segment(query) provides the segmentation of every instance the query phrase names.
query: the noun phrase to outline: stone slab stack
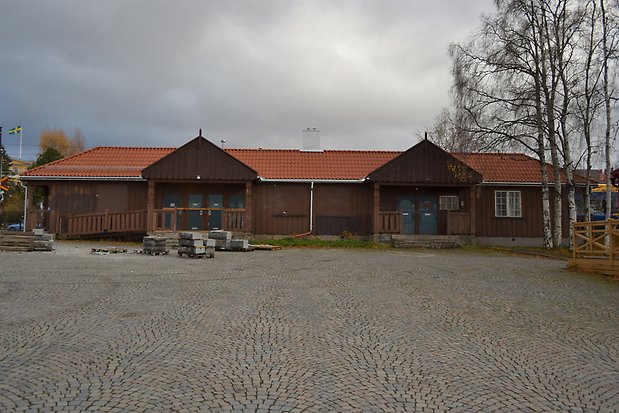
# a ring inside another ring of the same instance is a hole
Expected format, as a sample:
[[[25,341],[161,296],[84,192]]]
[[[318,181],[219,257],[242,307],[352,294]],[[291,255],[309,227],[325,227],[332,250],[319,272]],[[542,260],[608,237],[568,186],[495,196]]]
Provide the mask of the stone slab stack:
[[[200,257],[205,256],[208,258],[214,257],[215,247],[215,240],[208,239],[204,239],[202,233],[185,232],[179,233],[179,241],[178,252],[179,256]]]
[[[167,241],[167,237],[147,236],[143,238],[143,251],[145,254],[158,255],[163,255],[168,253]]]
[[[232,238],[232,232],[228,231],[218,230],[208,231],[208,239],[215,240],[215,250],[231,250],[231,245],[230,245]]]
[[[48,234],[42,229],[34,229],[33,232],[34,237],[33,250],[36,251],[50,251],[54,250],[54,238],[53,234]]]

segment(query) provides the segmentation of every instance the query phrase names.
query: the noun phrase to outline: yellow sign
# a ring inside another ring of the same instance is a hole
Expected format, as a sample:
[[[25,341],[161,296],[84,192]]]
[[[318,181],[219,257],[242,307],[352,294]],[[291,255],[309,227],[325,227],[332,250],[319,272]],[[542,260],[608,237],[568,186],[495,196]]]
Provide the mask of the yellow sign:
[[[606,184],[599,184],[599,185],[591,190],[593,192],[606,192]],[[618,192],[618,188],[615,187],[611,185],[611,192]]]
[[[7,191],[8,191],[8,184],[6,184],[6,181],[10,178],[6,177],[2,177],[4,178],[0,179],[0,190]]]

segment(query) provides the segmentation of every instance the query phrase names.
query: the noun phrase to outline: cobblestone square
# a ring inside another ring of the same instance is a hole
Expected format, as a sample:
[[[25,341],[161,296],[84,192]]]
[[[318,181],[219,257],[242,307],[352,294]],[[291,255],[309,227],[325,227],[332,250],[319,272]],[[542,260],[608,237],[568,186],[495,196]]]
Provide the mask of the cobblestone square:
[[[467,251],[318,250],[294,249],[270,252],[217,253],[213,260],[134,254],[90,255],[91,244],[59,242],[54,253],[0,253],[0,411],[33,412],[72,411],[113,412],[155,411],[248,412],[352,412],[565,411],[610,412],[619,410],[619,285],[603,278],[567,272],[563,261]]]

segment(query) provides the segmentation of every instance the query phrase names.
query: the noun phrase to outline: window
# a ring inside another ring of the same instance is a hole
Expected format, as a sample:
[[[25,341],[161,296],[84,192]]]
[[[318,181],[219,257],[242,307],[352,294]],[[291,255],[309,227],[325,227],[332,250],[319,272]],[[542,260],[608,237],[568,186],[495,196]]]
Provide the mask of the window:
[[[439,199],[439,204],[440,210],[450,210],[455,211],[459,210],[459,200],[458,196],[440,196]]]
[[[495,191],[495,217],[522,217],[521,206],[521,191]]]

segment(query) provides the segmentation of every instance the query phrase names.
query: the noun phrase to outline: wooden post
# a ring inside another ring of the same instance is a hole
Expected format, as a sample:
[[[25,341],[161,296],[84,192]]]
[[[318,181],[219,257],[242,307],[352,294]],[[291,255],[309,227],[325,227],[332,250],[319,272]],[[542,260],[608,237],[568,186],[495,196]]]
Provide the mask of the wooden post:
[[[252,195],[252,189],[253,183],[250,181],[246,183],[245,198],[245,213],[244,222],[245,232],[252,233],[253,229],[252,222],[252,206],[253,202]]]
[[[470,207],[469,205],[470,223],[470,233],[472,236],[476,236],[476,203],[477,195],[476,197],[477,187],[473,186],[469,188],[469,199]]]
[[[374,184],[373,199],[373,228],[374,226],[373,234],[376,236],[380,235],[380,222],[379,218],[380,206],[380,184],[376,183]]]
[[[154,210],[155,198],[155,183],[149,179],[148,183],[147,200],[147,227],[146,229],[148,233],[154,232],[156,223],[155,222]]]

